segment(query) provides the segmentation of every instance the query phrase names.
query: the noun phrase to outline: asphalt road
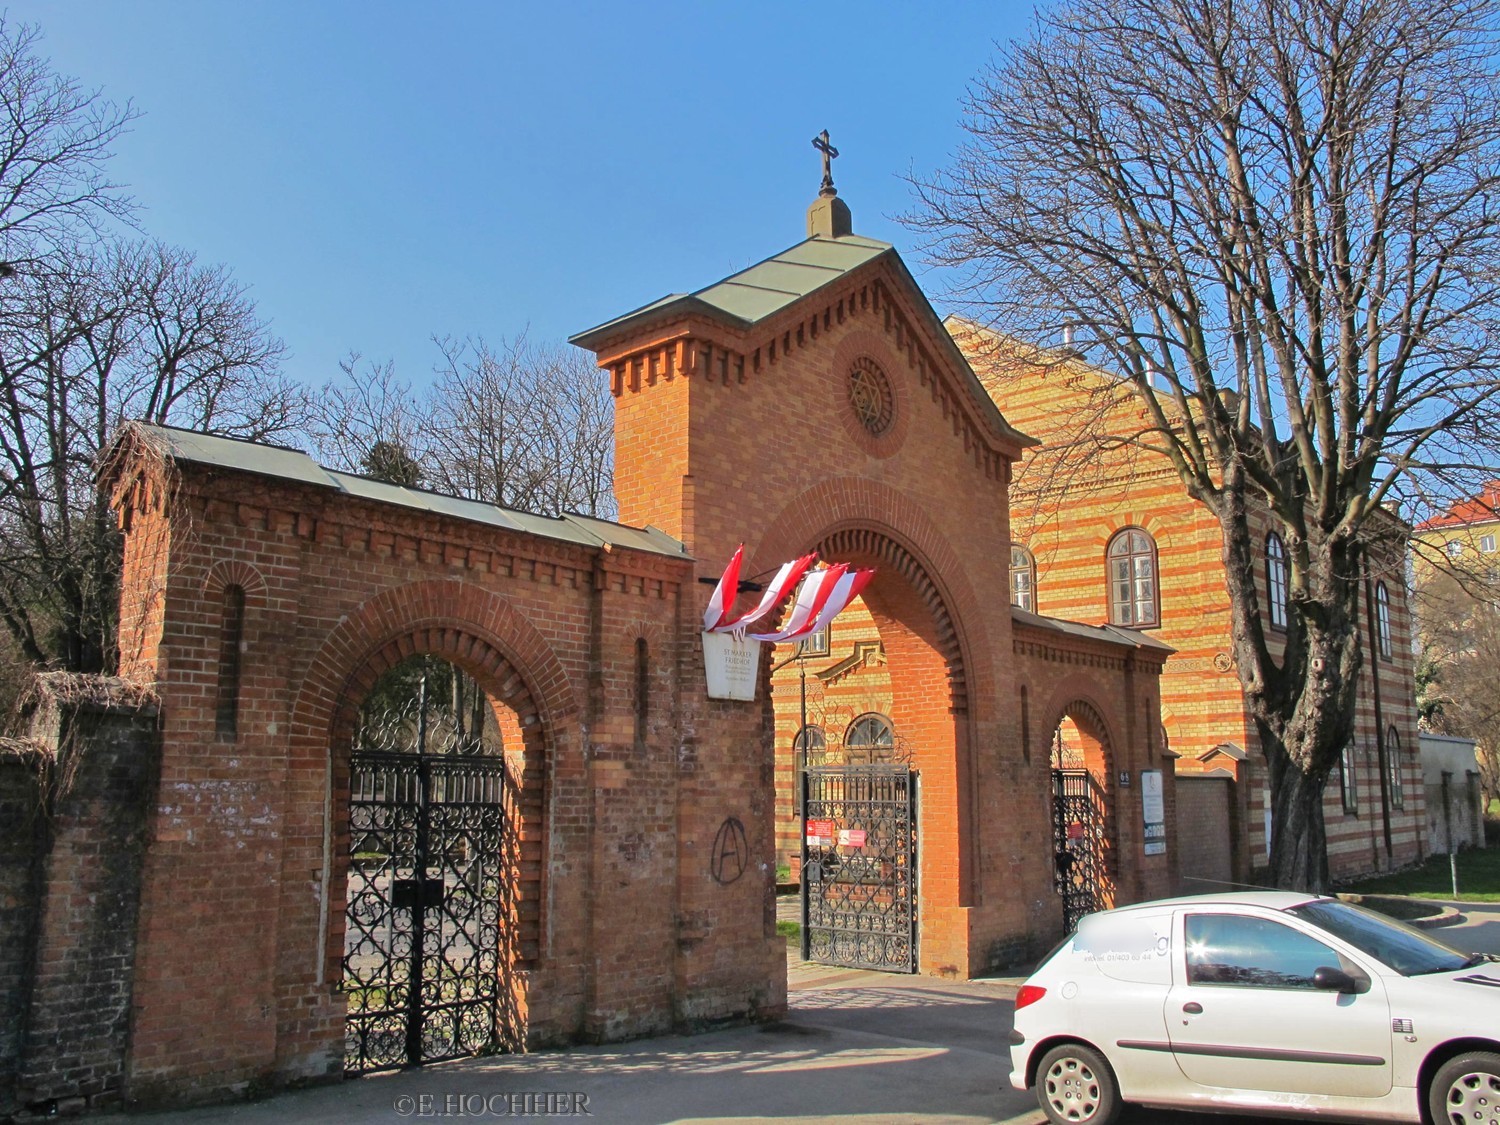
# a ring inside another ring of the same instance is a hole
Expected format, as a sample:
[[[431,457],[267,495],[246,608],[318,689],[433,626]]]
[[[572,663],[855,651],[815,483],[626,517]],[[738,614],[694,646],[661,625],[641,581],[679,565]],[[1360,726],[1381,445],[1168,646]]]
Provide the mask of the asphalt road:
[[[960,982],[793,965],[789,971],[791,998],[788,1018],[778,1024],[561,1051],[462,1061],[284,1094],[263,1101],[177,1113],[91,1119],[100,1125],[264,1125],[363,1122],[386,1124],[461,1119],[468,1125],[493,1119],[564,1120],[555,1110],[608,1125],[721,1125],[758,1122],[805,1122],[811,1125],[1044,1125],[1031,1094],[1009,1089],[1007,1045],[1016,979]],[[1466,921],[1437,933],[1466,952],[1500,952],[1500,907],[1462,907]],[[1139,1110],[1125,1115],[1127,1125],[1224,1125],[1231,1120],[1269,1125],[1274,1119]]]

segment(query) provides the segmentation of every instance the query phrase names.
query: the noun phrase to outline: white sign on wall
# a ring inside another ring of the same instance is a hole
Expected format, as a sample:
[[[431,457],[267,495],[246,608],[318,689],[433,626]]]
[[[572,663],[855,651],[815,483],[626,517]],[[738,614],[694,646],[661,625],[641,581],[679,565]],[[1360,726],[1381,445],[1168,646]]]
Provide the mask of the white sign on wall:
[[[1165,812],[1162,774],[1160,770],[1142,770],[1140,774],[1144,829],[1145,855],[1165,854],[1166,849]]]
[[[746,638],[740,638],[731,633],[715,633],[702,633],[708,697],[712,699],[750,701],[755,698],[759,671],[761,642]]]

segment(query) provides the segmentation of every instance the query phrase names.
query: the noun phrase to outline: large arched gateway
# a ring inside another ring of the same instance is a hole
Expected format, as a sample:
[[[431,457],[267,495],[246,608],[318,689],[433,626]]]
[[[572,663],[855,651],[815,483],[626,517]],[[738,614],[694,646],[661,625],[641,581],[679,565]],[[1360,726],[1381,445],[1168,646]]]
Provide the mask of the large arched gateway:
[[[783,1012],[786,946],[775,930],[774,892],[801,780],[836,749],[868,771],[898,765],[915,787],[904,853],[871,859],[862,827],[829,844],[848,894],[868,894],[871,873],[908,865],[910,964],[922,973],[967,976],[1036,955],[1062,931],[1070,821],[1059,821],[1055,732],[1071,721],[1096,751],[1082,764],[1104,828],[1089,862],[1120,901],[1176,889],[1170,777],[1159,731],[1157,678],[1167,651],[1138,632],[1043,619],[1009,605],[1009,471],[1028,441],[997,412],[892,247],[849,233],[846,208],[826,194],[810,213],[808,239],[714,286],[661,300],[575,338],[598,356],[616,401],[616,489],[623,523],[536,517],[327,471],[296,452],[148,426],[130,427],[115,448],[106,477],[127,534],[120,673],[158,712],[159,755],[124,981],[132,1019],[97,1023],[105,1085],[131,1102],[175,1100],[481,1051],[633,1036]],[[753,701],[709,697],[699,627],[711,584],[740,543],[748,579],[804,552],[877,569],[875,579],[816,656],[765,645]],[[87,917],[40,936],[32,1016],[67,991],[59,974],[90,972]],[[64,1095],[68,1079],[38,1054],[18,1067],[26,1095]],[[808,683],[817,690],[819,724],[806,715]]]

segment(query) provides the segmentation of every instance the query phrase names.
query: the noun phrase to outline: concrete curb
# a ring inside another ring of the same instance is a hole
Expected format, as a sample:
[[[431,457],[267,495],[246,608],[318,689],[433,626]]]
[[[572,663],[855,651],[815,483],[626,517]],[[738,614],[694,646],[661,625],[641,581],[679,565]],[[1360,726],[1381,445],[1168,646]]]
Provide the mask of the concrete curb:
[[[1416,903],[1430,907],[1433,913],[1415,918],[1400,918],[1394,912],[1390,915],[1415,927],[1423,929],[1435,929],[1459,924],[1465,921],[1465,915],[1450,905],[1406,896],[1381,895],[1339,894],[1339,898],[1357,905],[1366,905],[1375,910],[1380,910],[1381,904]]]

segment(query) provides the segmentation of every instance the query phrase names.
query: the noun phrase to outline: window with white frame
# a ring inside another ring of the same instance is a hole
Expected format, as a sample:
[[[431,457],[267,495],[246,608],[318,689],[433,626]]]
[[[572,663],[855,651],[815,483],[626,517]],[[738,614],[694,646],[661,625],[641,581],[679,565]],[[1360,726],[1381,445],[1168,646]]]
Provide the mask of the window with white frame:
[[[1036,571],[1034,558],[1027,548],[1019,544],[1012,544],[1010,551],[1010,582],[1011,604],[1030,612],[1036,612]]]
[[[1380,656],[1388,660],[1392,658],[1393,652],[1392,646],[1389,592],[1384,582],[1377,582],[1375,590],[1375,601],[1377,640]]]
[[[1496,550],[1496,536],[1493,534],[1484,534],[1479,537],[1478,543],[1480,551],[1484,553],[1494,553]]]
[[[1157,577],[1157,545],[1148,532],[1132,526],[1121,531],[1111,540],[1107,550],[1107,566],[1110,595],[1110,620],[1112,624],[1140,628],[1157,626],[1160,621],[1160,607]]]
[[[1286,548],[1280,536],[1273,532],[1267,536],[1266,551],[1267,590],[1270,624],[1273,629],[1283,631],[1287,628],[1289,575]]]

